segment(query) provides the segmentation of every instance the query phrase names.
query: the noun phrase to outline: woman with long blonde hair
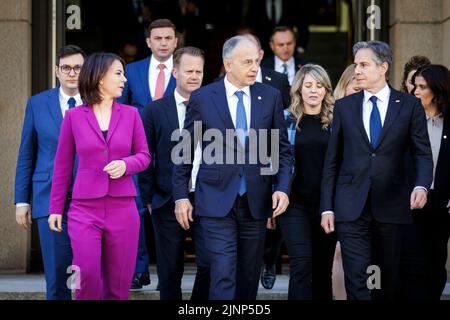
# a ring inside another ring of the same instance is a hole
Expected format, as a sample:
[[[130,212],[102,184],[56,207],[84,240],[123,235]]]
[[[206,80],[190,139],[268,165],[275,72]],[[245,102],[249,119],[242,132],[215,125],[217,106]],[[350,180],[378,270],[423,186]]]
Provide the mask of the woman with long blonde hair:
[[[332,300],[331,279],[331,274],[336,238],[335,234],[327,235],[320,229],[320,214],[319,209],[320,189],[324,160],[330,134],[330,127],[334,102],[331,84],[328,74],[320,65],[309,64],[302,66],[295,76],[291,90],[292,101],[289,110],[288,121],[290,125],[290,141],[295,155],[294,178],[291,190],[290,203],[288,210],[277,219],[279,223],[286,245],[290,262],[290,274],[288,300],[308,300],[312,299],[327,300]]]

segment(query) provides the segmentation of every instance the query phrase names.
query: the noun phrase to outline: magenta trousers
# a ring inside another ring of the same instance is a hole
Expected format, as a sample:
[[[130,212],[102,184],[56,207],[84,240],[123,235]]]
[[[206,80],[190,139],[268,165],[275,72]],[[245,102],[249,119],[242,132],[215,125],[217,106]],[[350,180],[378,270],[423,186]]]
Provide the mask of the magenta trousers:
[[[140,221],[134,197],[111,197],[107,196],[99,199],[86,199],[80,200],[72,199],[68,213],[68,231],[71,241],[73,253],[73,262],[74,270],[79,270],[79,286],[74,293],[77,300],[107,300],[128,299],[131,283],[135,268],[137,253]]]

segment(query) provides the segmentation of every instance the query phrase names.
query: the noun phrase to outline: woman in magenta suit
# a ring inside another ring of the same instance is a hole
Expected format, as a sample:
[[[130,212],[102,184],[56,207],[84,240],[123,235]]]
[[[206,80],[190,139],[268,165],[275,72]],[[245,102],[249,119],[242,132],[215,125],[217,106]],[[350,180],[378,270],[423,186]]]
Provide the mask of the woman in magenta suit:
[[[139,217],[135,202],[136,190],[132,179],[132,175],[145,169],[151,160],[142,123],[136,108],[121,104],[113,100],[121,96],[126,79],[124,75],[124,61],[116,55],[108,53],[95,53],[86,60],[79,77],[79,90],[85,104],[67,111],[62,126],[56,156],[51,194],[49,223],[52,230],[61,232],[61,216],[63,212],[66,196],[70,188],[75,155],[78,163],[71,196],[72,199],[68,213],[68,231],[72,245],[74,270],[79,271],[79,285],[76,289],[76,299],[96,300],[101,299],[127,299],[136,261],[139,230]]]

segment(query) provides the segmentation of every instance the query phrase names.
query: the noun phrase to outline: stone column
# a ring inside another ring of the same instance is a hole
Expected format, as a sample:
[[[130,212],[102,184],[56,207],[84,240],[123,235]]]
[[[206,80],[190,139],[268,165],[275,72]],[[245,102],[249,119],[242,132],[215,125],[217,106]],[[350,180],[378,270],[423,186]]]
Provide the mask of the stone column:
[[[400,88],[402,77],[403,67],[410,57],[414,55],[424,55],[430,58],[433,63],[443,64],[450,67],[450,0],[396,0],[390,2],[390,41],[394,54],[394,64],[391,76],[391,84],[396,88]]]
[[[0,272],[25,272],[27,267],[29,250],[30,233],[19,228],[15,220],[14,205],[13,206],[15,168],[22,125],[26,102],[31,93],[31,57],[32,53],[31,38],[31,0],[0,0],[0,68],[2,76],[0,78],[0,175]]]

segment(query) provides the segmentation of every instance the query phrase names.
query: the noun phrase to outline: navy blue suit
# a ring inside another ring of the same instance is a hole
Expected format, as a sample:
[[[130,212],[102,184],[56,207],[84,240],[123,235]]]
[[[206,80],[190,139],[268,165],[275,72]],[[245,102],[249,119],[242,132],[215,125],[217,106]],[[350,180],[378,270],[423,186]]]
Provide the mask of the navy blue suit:
[[[400,225],[411,223],[410,196],[414,186],[421,186],[428,189],[432,181],[432,158],[424,111],[419,100],[413,96],[402,93],[391,88],[390,97],[385,121],[376,147],[372,148],[363,124],[362,112],[364,91],[357,93],[336,101],[331,135],[325,160],[321,192],[321,212],[334,211],[338,234],[342,249],[348,299],[370,299],[370,293],[366,285],[367,274],[365,269],[374,262],[382,269],[381,284],[382,289],[373,292],[384,292],[383,298],[394,299],[399,255],[400,233]],[[411,175],[404,161],[405,155],[410,149],[415,169],[415,176]],[[372,257],[372,242],[376,248]]]
[[[55,155],[58,143],[60,128],[63,119],[59,99],[59,87],[31,96],[28,102],[26,108],[16,169],[15,186],[15,203],[31,203],[33,218],[37,220],[47,288],[47,299],[71,299],[71,293],[66,284],[68,276],[66,268],[72,264],[72,252],[69,238],[67,232],[66,215],[63,216],[63,233],[52,232],[49,228],[47,220],[49,213],[49,202]]]
[[[153,100],[150,94],[149,81],[149,70],[151,57],[126,65],[125,76],[127,79],[121,98],[117,100],[124,104],[135,106],[139,111],[140,114],[146,105],[152,102]],[[148,270],[149,261],[148,252],[146,247],[144,223],[144,215],[147,210],[142,202],[139,188],[137,188],[138,192],[136,199],[136,201],[141,219],[138,253],[137,259],[136,270],[137,273],[147,272]],[[176,80],[172,75],[165,91],[165,96],[173,94],[173,92],[176,86]],[[137,187],[137,179],[135,175],[134,180]]]
[[[218,161],[211,164],[201,162],[196,181],[196,196],[195,209],[205,235],[205,241],[211,268],[211,276],[210,299],[256,299],[264,241],[266,219],[272,215],[272,190],[284,192],[289,195],[291,179],[291,152],[284,120],[282,98],[279,91],[267,85],[259,83],[250,86],[251,106],[250,129],[279,129],[279,169],[275,177],[270,175],[261,175],[260,168],[271,166],[261,163],[259,158],[255,164],[248,164],[249,151],[247,142],[246,155],[246,164],[226,164],[226,155],[230,153],[236,158],[238,151],[236,143],[226,143],[226,130],[234,130],[227,99],[224,81],[218,81],[193,92],[189,102],[184,128],[194,137],[194,121],[202,121],[202,133],[209,129],[218,129],[224,138],[220,143],[224,152],[215,151]],[[187,163],[175,166],[173,178],[173,195],[175,200],[188,198],[188,184],[191,173],[192,165]],[[240,181],[243,174],[245,175],[247,193],[243,196],[238,196]],[[256,134],[260,144],[266,143],[270,152],[270,134],[264,138],[258,130]],[[202,142],[202,151],[212,143],[205,138]],[[194,139],[190,139],[191,155],[194,155]]]
[[[179,132],[178,113],[174,93],[156,101],[145,107],[141,115],[146,133],[149,148],[153,161],[147,169],[139,174],[139,185],[144,205],[152,205],[152,220],[156,237],[157,267],[160,295],[161,300],[181,300],[182,296],[181,287],[181,282],[183,274],[184,258],[184,241],[186,234],[177,221],[174,212],[174,202],[172,196],[172,174],[174,165],[171,159],[171,153],[178,141],[171,141],[172,132]],[[203,236],[196,217],[191,225],[191,236],[194,242],[197,266],[197,272],[191,299],[202,300],[208,300],[209,282],[209,268],[206,256]]]

